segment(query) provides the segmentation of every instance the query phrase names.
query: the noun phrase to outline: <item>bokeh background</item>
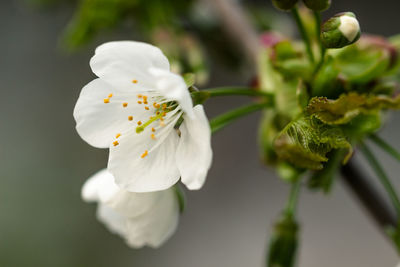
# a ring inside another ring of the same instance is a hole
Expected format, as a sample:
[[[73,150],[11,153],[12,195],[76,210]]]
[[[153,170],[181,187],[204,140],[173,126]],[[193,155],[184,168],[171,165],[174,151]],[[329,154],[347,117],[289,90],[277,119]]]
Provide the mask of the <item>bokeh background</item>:
[[[59,37],[74,10],[69,5],[47,10],[37,9],[23,1],[1,0],[0,5],[0,244],[0,267],[34,266],[83,267],[129,266],[148,267],[263,267],[265,249],[271,230],[271,225],[285,203],[288,187],[278,179],[272,170],[263,166],[259,160],[256,140],[259,115],[248,116],[213,136],[214,161],[205,188],[196,192],[187,192],[188,206],[180,221],[178,232],[159,250],[148,249],[130,250],[119,237],[111,234],[95,218],[95,205],[84,204],[80,198],[80,188],[88,177],[107,165],[107,151],[93,148],[83,142],[75,132],[72,111],[82,86],[94,78],[88,64],[96,45],[105,41],[132,38],[132,34],[122,30],[102,36],[86,47],[71,54],[62,52],[58,47]],[[398,261],[395,251],[342,181],[338,180],[330,196],[304,191],[301,197],[299,215],[302,227],[299,266],[304,267],[373,267],[394,266]],[[365,32],[379,33],[387,36],[400,32],[399,0],[365,0],[361,1],[333,0],[332,8],[324,15],[328,16],[341,11],[355,11]],[[232,71],[217,65],[212,68],[210,86],[247,83]],[[209,100],[206,106],[207,116],[212,117],[230,108],[245,103],[245,98]],[[381,135],[399,150],[400,113],[393,113]],[[376,151],[400,191],[400,165],[382,153]],[[362,158],[356,155],[358,162],[372,175],[371,171]],[[265,0],[265,6],[271,3]]]

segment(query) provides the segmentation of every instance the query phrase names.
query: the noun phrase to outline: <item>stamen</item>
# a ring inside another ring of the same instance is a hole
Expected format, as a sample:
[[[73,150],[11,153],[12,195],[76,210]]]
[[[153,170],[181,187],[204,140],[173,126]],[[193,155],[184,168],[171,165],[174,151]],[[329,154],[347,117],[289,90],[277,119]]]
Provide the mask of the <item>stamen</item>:
[[[103,101],[105,102],[103,103],[109,103],[109,98],[105,98]]]
[[[143,122],[139,121],[137,123],[139,126],[143,124],[141,123]]]
[[[148,152],[146,149],[145,151],[141,156],[141,158],[145,158],[148,154]]]
[[[142,104],[142,101],[139,101],[136,103],[141,104]]]
[[[160,126],[164,127],[165,125],[166,124],[162,121],[160,121]]]
[[[133,120],[133,116],[128,116],[128,120],[131,121]]]
[[[155,134],[151,134],[151,137],[154,141],[156,139]]]
[[[139,82],[135,79],[131,81],[133,82],[131,83],[135,83],[135,84]]]
[[[167,107],[167,104],[164,103],[162,106],[162,108],[164,111]]]
[[[150,129],[153,131],[151,132],[155,132],[156,131],[155,128]]]
[[[127,107],[128,105],[129,104],[125,102],[121,105],[123,105],[123,107]]]
[[[148,110],[149,110],[149,107],[145,106],[145,109]]]
[[[119,142],[118,141],[114,141],[113,144],[115,146],[119,145]]]
[[[117,135],[116,133],[116,138],[118,138],[122,135],[119,133]]]
[[[137,96],[138,98],[142,98],[143,97],[142,94],[138,94]]]
[[[108,98],[111,98],[113,95],[111,92],[108,96]]]

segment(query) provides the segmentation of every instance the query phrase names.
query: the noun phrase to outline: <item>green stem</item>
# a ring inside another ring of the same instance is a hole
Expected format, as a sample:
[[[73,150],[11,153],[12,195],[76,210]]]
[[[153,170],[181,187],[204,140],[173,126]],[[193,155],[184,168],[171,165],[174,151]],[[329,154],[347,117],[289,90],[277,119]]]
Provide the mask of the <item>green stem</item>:
[[[370,136],[370,140],[371,140],[383,150],[394,158],[400,161],[400,153],[378,136],[374,134]]]
[[[305,44],[308,56],[310,61],[313,63],[315,62],[314,55],[312,51],[311,44],[309,37],[307,33],[303,22],[301,18],[297,7],[296,7],[291,10],[291,11],[294,18],[298,27],[300,33]]]
[[[256,111],[261,110],[268,107],[271,107],[271,104],[267,102],[265,102],[261,103],[253,104],[237,108],[214,118],[210,121],[210,125],[212,132],[213,133],[214,133],[219,130],[228,125],[237,119],[244,116]]]
[[[298,180],[292,183],[288,201],[285,210],[286,214],[293,217],[295,216],[296,209],[298,201],[298,198],[301,187],[301,179],[298,179]]]
[[[363,143],[361,143],[361,148],[363,153],[373,169],[380,180],[380,181],[387,192],[396,210],[398,218],[400,215],[400,201],[396,192],[388,177],[384,171],[380,164],[373,154],[371,150]]]
[[[273,102],[274,96],[273,94],[261,91],[254,90],[253,88],[245,87],[220,87],[218,88],[214,88],[197,91],[192,91],[191,94],[194,104],[201,104],[211,97],[230,96],[242,96],[259,97],[263,97],[266,101]]]
[[[205,93],[209,94],[210,97],[225,96],[241,95],[242,96],[257,96],[272,97],[272,94],[260,91],[254,90],[253,88],[245,87],[220,87],[218,88],[214,88],[193,92],[192,91],[192,95],[198,93]]]
[[[326,49],[323,45],[321,39],[321,16],[320,12],[317,11],[313,11],[316,25],[316,35],[318,42],[318,43],[320,50],[320,59],[314,72],[315,73],[317,73],[322,66],[324,62],[325,59]]]

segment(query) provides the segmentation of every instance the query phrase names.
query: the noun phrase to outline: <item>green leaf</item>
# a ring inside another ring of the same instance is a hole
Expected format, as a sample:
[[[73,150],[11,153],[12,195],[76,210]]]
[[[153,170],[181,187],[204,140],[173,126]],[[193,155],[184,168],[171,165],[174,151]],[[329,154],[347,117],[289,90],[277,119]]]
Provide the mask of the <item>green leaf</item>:
[[[336,97],[343,92],[343,87],[339,79],[340,69],[335,65],[334,58],[328,55],[324,63],[316,74],[315,78],[312,83],[312,95],[317,96]]]
[[[365,84],[381,76],[389,69],[391,58],[389,51],[385,48],[378,45],[366,38],[362,38],[358,43],[330,53],[335,57],[335,67],[340,70],[340,78],[350,83]]]
[[[360,114],[370,114],[383,109],[400,109],[400,96],[393,98],[383,95],[372,95],[360,94],[352,92],[353,93],[343,94],[336,100],[331,100],[325,97],[315,97],[311,99],[309,104],[306,109],[307,113],[327,124],[335,125],[348,123]]]
[[[315,170],[319,170],[323,168],[323,163],[328,161],[327,153],[335,149],[345,148],[348,152],[344,161],[348,160],[352,153],[352,148],[350,144],[339,127],[327,125],[316,119],[307,116],[303,116],[298,119],[293,121],[286,126],[277,137],[275,141],[275,150],[281,160],[286,160],[300,168],[306,168]]]
[[[331,189],[335,176],[339,168],[339,166],[346,154],[346,150],[340,149],[342,150],[336,150],[332,152],[329,156],[330,160],[324,164],[324,168],[322,170],[314,172],[310,179],[308,183],[309,188],[314,189],[321,189],[325,193],[329,193]]]

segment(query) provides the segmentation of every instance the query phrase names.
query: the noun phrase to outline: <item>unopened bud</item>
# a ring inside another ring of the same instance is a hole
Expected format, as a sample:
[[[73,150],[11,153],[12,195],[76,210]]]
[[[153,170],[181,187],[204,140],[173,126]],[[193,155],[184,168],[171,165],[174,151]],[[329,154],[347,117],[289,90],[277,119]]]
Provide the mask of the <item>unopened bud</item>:
[[[292,9],[293,8],[294,8],[298,1],[299,0],[272,0],[273,5],[279,9],[287,11]]]
[[[331,4],[331,0],[303,0],[304,4],[310,9],[316,11],[322,11],[327,10],[330,6]]]
[[[268,255],[268,267],[293,267],[295,263],[296,254],[298,242],[298,233],[299,227],[298,225],[291,216],[284,216],[281,220],[276,223],[273,236],[272,237],[270,243]]]
[[[347,12],[338,14],[331,18],[322,25],[321,40],[323,44],[326,48],[341,48],[354,43],[359,39],[361,34],[360,29],[359,23],[355,16],[353,12]]]

